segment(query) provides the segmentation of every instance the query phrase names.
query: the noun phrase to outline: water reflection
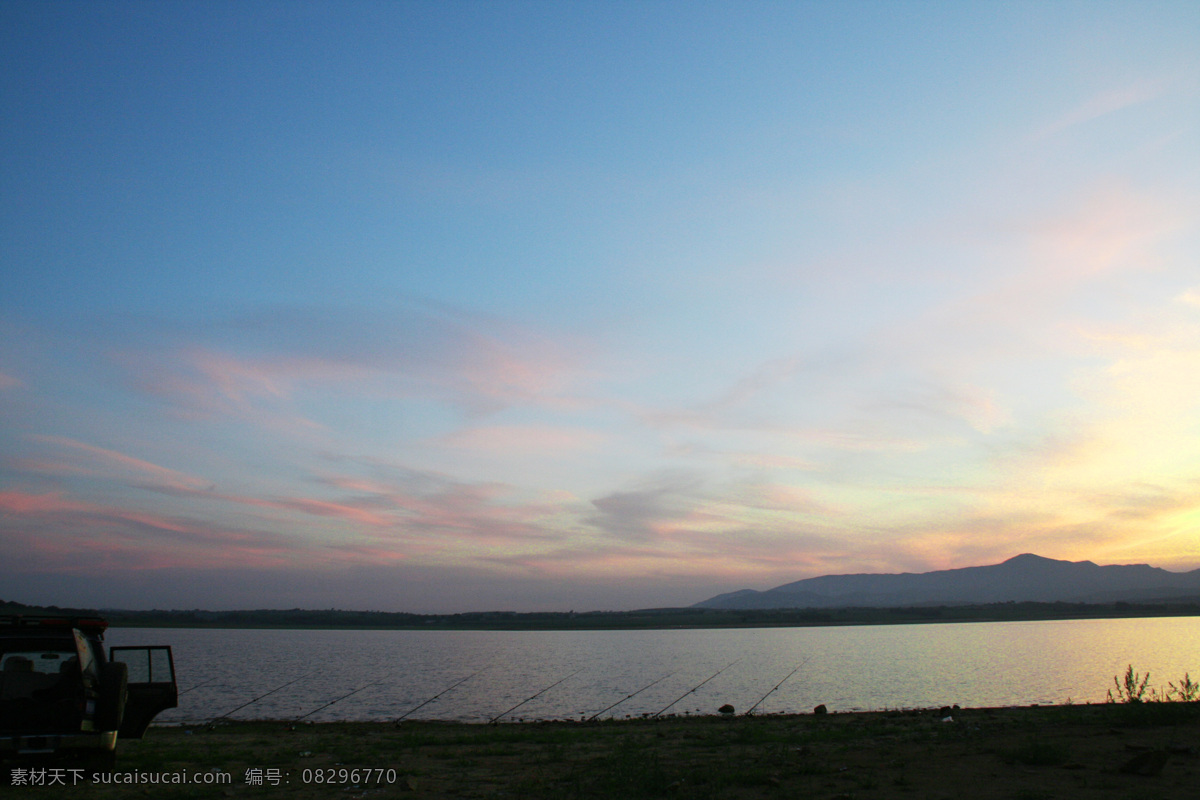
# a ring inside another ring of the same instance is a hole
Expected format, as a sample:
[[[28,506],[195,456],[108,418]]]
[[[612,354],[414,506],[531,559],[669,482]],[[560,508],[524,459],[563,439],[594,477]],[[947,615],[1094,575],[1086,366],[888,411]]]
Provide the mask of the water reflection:
[[[1129,664],[1152,673],[1152,685],[1162,686],[1200,668],[1200,618],[1170,618],[716,630],[513,632],[481,631],[357,631],[112,629],[108,644],[172,644],[181,692],[180,707],[160,715],[158,722],[204,721],[230,714],[234,719],[393,720],[407,713],[410,719],[486,721],[517,705],[509,719],[582,719],[617,703],[605,716],[653,715],[678,699],[670,713],[713,713],[726,702],[742,712],[762,700],[757,713],[805,713],[821,702],[833,711],[959,705],[976,706],[1102,701],[1113,677]]]

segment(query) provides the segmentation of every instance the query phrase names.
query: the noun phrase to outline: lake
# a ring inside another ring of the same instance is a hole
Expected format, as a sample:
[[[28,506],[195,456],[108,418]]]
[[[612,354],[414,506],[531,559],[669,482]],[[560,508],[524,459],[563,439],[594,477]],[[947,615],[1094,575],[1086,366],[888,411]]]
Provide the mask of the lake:
[[[761,701],[757,713],[806,713],[822,702],[832,711],[961,706],[992,706],[1103,702],[1114,677],[1131,663],[1138,672],[1151,671],[1151,686],[1162,688],[1193,670],[1200,678],[1200,617],[1169,618],[746,629],[595,631],[387,631],[155,629],[110,629],[106,644],[164,644],[173,646],[180,693],[179,707],[158,716],[159,723],[197,722],[228,714],[235,719],[390,720],[411,711],[410,718],[485,722],[521,703],[501,719],[584,719],[617,702],[603,717],[667,713],[711,714],[728,702],[740,713]]]

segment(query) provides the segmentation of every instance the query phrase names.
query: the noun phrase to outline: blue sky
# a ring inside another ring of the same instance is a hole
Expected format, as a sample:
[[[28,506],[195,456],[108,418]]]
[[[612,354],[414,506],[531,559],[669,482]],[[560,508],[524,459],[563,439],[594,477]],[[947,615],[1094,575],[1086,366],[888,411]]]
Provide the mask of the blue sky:
[[[718,592],[834,572],[913,571],[993,563],[1021,552],[1104,563],[1145,562],[1179,571],[1200,566],[1200,217],[1200,9],[1193,3],[11,3],[0,6],[0,265],[0,596],[33,603],[172,607],[335,607],[425,611],[623,608],[690,604]]]

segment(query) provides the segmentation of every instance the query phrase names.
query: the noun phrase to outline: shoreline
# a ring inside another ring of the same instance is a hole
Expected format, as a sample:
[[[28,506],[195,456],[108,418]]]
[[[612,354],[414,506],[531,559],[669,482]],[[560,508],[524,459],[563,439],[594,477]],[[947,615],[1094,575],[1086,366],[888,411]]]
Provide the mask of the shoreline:
[[[591,612],[489,612],[417,615],[397,612],[307,611],[100,611],[114,628],[242,629],[269,630],[532,631],[717,630],[727,629],[844,627],[944,624],[1200,617],[1200,603],[1121,603],[1099,604],[1065,603],[999,603],[979,605],[879,608],[865,607],[745,610],[698,609],[689,608]]]
[[[230,720],[213,726],[155,726],[141,742],[121,741],[116,771],[130,774],[225,773],[232,782],[221,786],[159,786],[154,792],[162,797],[283,797],[313,800],[337,792],[348,796],[458,798],[510,796],[533,798],[755,798],[780,797],[912,799],[1119,798],[1150,796],[1164,800],[1193,800],[1200,781],[1200,703],[1106,704],[898,710],[791,715],[679,716],[650,719],[476,723],[437,721],[292,723]],[[121,786],[90,784],[69,789],[71,797],[108,799],[130,796]],[[29,787],[28,793],[50,796],[56,787]],[[280,784],[247,782],[270,775]]]

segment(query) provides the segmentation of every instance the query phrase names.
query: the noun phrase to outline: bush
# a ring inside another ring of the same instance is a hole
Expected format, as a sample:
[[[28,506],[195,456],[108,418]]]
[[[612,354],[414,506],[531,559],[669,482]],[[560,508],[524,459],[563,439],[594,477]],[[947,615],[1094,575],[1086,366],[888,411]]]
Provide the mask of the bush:
[[[1186,673],[1178,683],[1169,682],[1167,690],[1161,691],[1149,687],[1150,672],[1143,676],[1134,671],[1129,664],[1123,676],[1114,676],[1113,680],[1114,688],[1108,690],[1107,696],[1108,702],[1133,704],[1145,702],[1169,702],[1173,701],[1190,703],[1200,701],[1200,682],[1193,681],[1190,677],[1190,673]]]
[[[1190,679],[1190,674],[1186,673],[1178,684],[1173,683],[1169,683],[1169,689],[1167,695],[1168,699],[1173,699],[1182,702],[1194,702],[1200,699],[1200,683],[1194,682]]]
[[[1108,702],[1138,703],[1142,702],[1146,693],[1150,675],[1149,671],[1142,677],[1132,669],[1132,665],[1129,665],[1122,679],[1114,676],[1113,681],[1116,692],[1115,698],[1111,688],[1108,692]]]

